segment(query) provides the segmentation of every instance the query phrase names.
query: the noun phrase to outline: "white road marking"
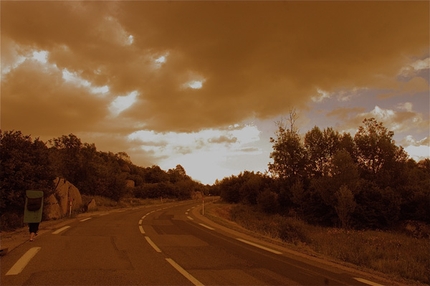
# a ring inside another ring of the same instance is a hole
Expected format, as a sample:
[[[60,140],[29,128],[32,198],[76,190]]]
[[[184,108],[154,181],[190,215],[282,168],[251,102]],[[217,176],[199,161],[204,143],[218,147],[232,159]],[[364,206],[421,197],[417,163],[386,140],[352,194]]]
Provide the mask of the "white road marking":
[[[192,217],[188,216],[187,217],[188,219],[193,220],[194,220]]]
[[[378,283],[367,280],[362,278],[358,278],[354,277],[354,279],[360,282],[373,286],[383,286],[383,285]]]
[[[42,247],[33,247],[26,252],[12,267],[6,274],[7,275],[16,275],[22,272],[22,271],[25,267],[30,261],[37,253],[41,248]]]
[[[58,234],[67,229],[71,227],[70,226],[67,226],[63,227],[51,233],[54,234]]]
[[[208,226],[202,223],[200,223],[198,224],[208,229],[213,230],[215,229],[213,228]]]
[[[155,251],[161,253],[161,251],[153,241],[147,236],[145,236],[145,238],[149,244],[153,247]]]
[[[270,248],[268,248],[263,246],[246,240],[239,238],[236,239],[242,242],[256,247],[273,253],[276,254],[281,254],[283,253],[276,250],[274,250]]]
[[[79,221],[82,222],[92,219],[90,218],[92,217],[90,217],[88,218],[86,218]]]
[[[144,234],[145,234],[145,232],[142,226],[140,224],[139,228],[141,233]]]
[[[139,225],[143,224],[142,223],[142,219],[140,220],[139,221]]]
[[[201,286],[199,285],[204,285],[193,276],[173,260],[170,258],[166,258],[167,263],[168,262],[179,272],[192,283],[197,286],[197,285]]]

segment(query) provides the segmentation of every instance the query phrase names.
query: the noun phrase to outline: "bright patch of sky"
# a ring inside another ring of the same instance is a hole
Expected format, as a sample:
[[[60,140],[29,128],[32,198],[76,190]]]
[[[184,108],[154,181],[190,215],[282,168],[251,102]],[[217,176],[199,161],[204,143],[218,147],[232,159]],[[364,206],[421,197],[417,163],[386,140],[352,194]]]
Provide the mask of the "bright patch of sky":
[[[260,131],[256,125],[235,125],[225,129],[207,129],[199,132],[185,133],[178,133],[174,132],[160,133],[149,130],[141,130],[130,134],[127,138],[131,141],[137,142],[144,151],[156,154],[160,157],[159,166],[164,169],[174,168],[177,164],[181,164],[187,171],[190,176],[201,179],[203,183],[213,183],[215,179],[220,178],[220,173],[224,172],[226,176],[231,174],[231,168],[230,170],[225,167],[227,161],[236,156],[259,156],[263,152],[258,148],[248,148],[250,144],[256,144],[260,139]],[[237,166],[237,174],[244,170],[242,166]]]
[[[78,86],[83,86],[89,88],[92,93],[97,94],[104,94],[108,92],[109,92],[109,88],[107,85],[99,87],[97,86],[92,86],[92,84],[88,81],[80,77],[75,73],[71,72],[66,69],[62,69],[62,77],[66,82],[70,82]]]
[[[117,96],[115,100],[110,104],[109,109],[112,114],[116,116],[131,106],[136,102],[137,97],[139,93],[137,91],[133,91],[128,94],[124,96]]]
[[[203,81],[193,80],[195,81],[191,81],[186,84],[189,87],[193,89],[198,89],[202,88],[203,84]]]
[[[134,36],[133,35],[129,35],[128,37],[127,44],[130,45],[134,42]]]
[[[32,58],[44,64],[48,63],[47,62],[48,54],[50,54],[46,51],[34,51],[32,55]]]

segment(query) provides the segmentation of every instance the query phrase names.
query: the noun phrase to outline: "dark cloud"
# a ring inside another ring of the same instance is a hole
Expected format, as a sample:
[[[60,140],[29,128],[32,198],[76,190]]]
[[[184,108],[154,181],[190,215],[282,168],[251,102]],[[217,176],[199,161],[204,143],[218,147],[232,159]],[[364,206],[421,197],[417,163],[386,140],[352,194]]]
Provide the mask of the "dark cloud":
[[[423,91],[425,82],[408,83],[401,86],[396,82],[400,70],[416,59],[428,57],[429,37],[429,2],[385,1],[199,1],[2,1],[1,6],[2,60],[2,129],[15,129],[38,136],[58,136],[71,133],[89,135],[96,132],[100,138],[112,134],[111,149],[127,146],[138,153],[139,148],[119,139],[137,130],[152,130],[156,132],[196,132],[211,128],[222,128],[251,119],[265,120],[288,113],[291,108],[305,107],[317,93],[317,89],[330,93],[361,88],[375,88],[387,90],[394,95],[411,90]],[[138,92],[136,103],[116,116],[109,112],[110,103],[118,96],[124,96],[134,91]],[[94,94],[89,87],[66,82],[62,77],[63,69],[89,82],[92,87],[109,86],[109,92],[105,94]],[[30,59],[32,51],[48,51],[47,65]],[[328,114],[340,118],[348,116],[348,110],[337,110]],[[202,81],[202,88],[198,89],[185,85],[192,80]],[[219,138],[213,142],[234,143],[234,138]],[[412,74],[420,76],[428,74],[428,69],[422,69]],[[184,147],[180,152],[187,153],[191,152]],[[164,55],[165,61],[155,62]]]

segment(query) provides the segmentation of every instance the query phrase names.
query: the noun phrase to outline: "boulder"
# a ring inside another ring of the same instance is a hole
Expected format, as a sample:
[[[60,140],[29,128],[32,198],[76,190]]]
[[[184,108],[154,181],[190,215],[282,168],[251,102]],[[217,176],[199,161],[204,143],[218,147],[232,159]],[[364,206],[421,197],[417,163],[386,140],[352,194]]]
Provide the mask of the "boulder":
[[[87,211],[93,211],[97,209],[97,205],[95,200],[94,198],[88,203],[87,207]]]
[[[69,215],[70,209],[70,202],[72,206],[72,211],[80,210],[82,206],[82,198],[80,193],[78,189],[72,184],[66,180],[62,178],[57,178],[53,181],[56,187],[54,194],[47,198],[48,202],[48,206],[45,210],[45,217],[49,219],[55,219],[63,217]]]
[[[63,217],[63,213],[56,197],[55,198],[55,194],[51,194],[45,201],[45,209],[44,207],[45,218],[49,220],[54,220],[59,219]]]

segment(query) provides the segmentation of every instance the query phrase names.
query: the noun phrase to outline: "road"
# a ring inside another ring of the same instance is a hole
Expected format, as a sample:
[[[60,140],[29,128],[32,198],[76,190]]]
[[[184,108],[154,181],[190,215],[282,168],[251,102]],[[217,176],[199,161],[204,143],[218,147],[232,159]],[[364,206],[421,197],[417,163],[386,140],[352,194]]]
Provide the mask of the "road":
[[[197,201],[185,201],[153,206],[119,210],[103,215],[97,215],[72,222],[53,231],[39,236],[35,241],[22,244],[1,259],[1,285],[380,285],[373,280],[366,279],[342,268],[294,255],[280,247],[224,228],[211,222],[201,215],[201,207]]]

